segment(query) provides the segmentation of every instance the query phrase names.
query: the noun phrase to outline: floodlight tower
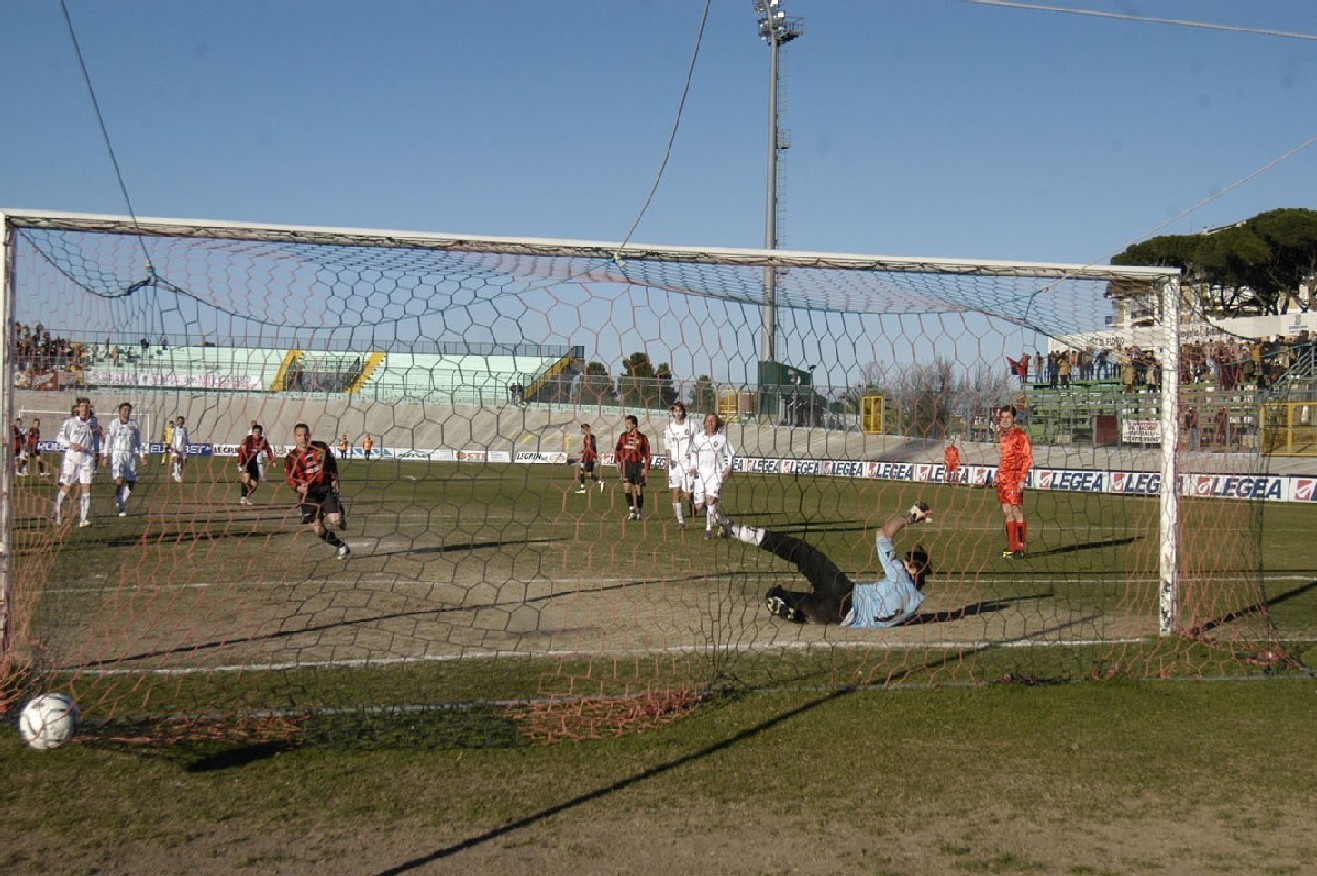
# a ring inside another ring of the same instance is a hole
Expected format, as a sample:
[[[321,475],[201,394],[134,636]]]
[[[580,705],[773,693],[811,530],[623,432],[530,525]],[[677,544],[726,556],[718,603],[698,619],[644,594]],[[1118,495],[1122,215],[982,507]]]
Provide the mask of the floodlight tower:
[[[764,249],[776,249],[778,242],[778,153],[787,146],[779,127],[778,98],[779,72],[778,59],[780,47],[800,36],[803,31],[803,19],[787,17],[782,0],[754,0],[753,4],[757,19],[759,36],[769,45],[769,105],[765,239]],[[762,314],[763,332],[761,343],[761,362],[776,362],[776,269],[770,266],[765,268]]]

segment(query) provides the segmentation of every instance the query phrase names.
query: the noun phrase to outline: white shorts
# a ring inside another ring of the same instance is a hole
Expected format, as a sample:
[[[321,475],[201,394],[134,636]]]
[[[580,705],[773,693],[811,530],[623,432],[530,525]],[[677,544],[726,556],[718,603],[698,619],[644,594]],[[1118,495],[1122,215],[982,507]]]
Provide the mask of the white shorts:
[[[680,465],[674,465],[670,459],[667,475],[668,477],[668,485],[670,489],[676,489],[686,493],[691,493],[693,485],[693,474]]]
[[[111,457],[110,466],[111,478],[116,481],[121,479],[128,482],[135,482],[137,478],[138,457],[131,453],[113,453]]]
[[[75,483],[88,485],[92,483],[95,470],[95,458],[89,454],[84,455],[66,452],[63,457],[59,478],[59,485],[71,485]]]
[[[715,500],[720,499],[723,480],[721,473],[706,474],[701,472],[695,479],[692,494],[693,501],[697,505],[704,504],[709,497]]]

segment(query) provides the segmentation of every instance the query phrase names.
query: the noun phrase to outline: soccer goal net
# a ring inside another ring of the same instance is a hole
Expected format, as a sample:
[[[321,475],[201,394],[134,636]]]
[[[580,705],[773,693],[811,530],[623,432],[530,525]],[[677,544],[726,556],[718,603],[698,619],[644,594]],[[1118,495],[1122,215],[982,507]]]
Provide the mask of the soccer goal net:
[[[1167,270],[693,248],[18,213],[5,217],[5,410],[40,413],[46,476],[11,459],[3,479],[3,701],[11,705],[42,689],[72,692],[96,732],[127,739],[273,733],[306,742],[404,737],[412,744],[499,744],[531,738],[614,733],[672,719],[714,692],[764,688],[1205,675],[1253,671],[1279,648],[1262,589],[1256,504],[1195,491],[1193,476],[1250,478],[1260,470],[1259,454],[1208,427],[1243,427],[1248,404],[1216,397],[1190,452],[1179,384],[1177,276]],[[763,548],[800,540],[860,586],[885,578],[874,536],[888,519],[922,500],[933,515],[895,536],[898,553],[921,547],[932,560],[919,603],[899,625],[875,629],[844,593],[832,623],[796,623],[769,609],[769,590],[810,591],[797,557]],[[137,413],[143,455],[126,475],[107,447],[81,503],[79,475],[59,501],[62,417],[84,396],[104,432],[125,400]],[[1033,448],[1021,526],[1008,538],[996,480],[1004,404]],[[708,427],[722,432],[730,476],[670,482],[670,450],[687,476],[687,444]],[[624,417],[634,417],[651,455],[643,487],[623,485],[617,454],[644,459]],[[292,468],[304,496],[284,476],[300,423],[324,446]],[[256,424],[273,447],[252,466],[237,455]],[[694,432],[672,428],[678,402]]]

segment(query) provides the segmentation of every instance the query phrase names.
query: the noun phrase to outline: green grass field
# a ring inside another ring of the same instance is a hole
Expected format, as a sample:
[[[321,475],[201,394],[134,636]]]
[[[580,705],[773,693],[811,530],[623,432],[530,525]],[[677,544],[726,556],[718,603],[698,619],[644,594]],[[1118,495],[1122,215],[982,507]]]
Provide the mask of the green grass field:
[[[683,712],[706,694],[772,690],[826,691],[871,686],[974,684],[1009,678],[1041,683],[1096,677],[1244,677],[1301,673],[1317,639],[1316,562],[1307,547],[1315,511],[1307,507],[1187,499],[1184,504],[1182,620],[1195,635],[1157,638],[1157,502],[1147,498],[1042,492],[1029,496],[1029,560],[1001,560],[1000,514],[991,491],[969,487],[744,474],[733,478],[724,502],[738,521],[790,531],[820,546],[859,581],[878,576],[871,536],[887,515],[921,498],[934,506],[933,519],[904,537],[929,549],[936,566],[918,622],[887,632],[793,625],[768,616],[761,597],[770,584],[799,585],[802,579],[785,563],[738,541],[702,538],[702,520],[678,530],[666,491],[650,489],[644,522],[632,523],[617,482],[576,495],[566,466],[355,462],[343,466],[353,557],[343,564],[296,521],[288,488],[270,480],[250,507],[240,506],[231,460],[194,460],[183,485],[174,484],[158,466],[147,467],[126,518],[115,518],[101,484],[91,528],[49,524],[50,483],[27,477],[18,485],[18,564],[30,595],[30,660],[55,686],[74,691],[87,714],[87,735],[156,737],[196,731],[207,738],[225,723],[314,743],[445,748],[506,744],[520,733],[505,704],[552,705],[595,699],[621,703],[568,721],[552,711],[539,724],[566,721],[560,735],[604,735]]]
[[[202,749],[95,742],[44,753],[23,748],[14,733],[0,735],[6,779],[0,787],[0,870],[13,875],[61,872],[106,874],[685,873],[1301,874],[1310,872],[1317,843],[1311,830],[1317,683],[1282,681],[1154,682],[756,694],[715,700],[678,723],[622,738],[526,748],[354,750],[268,746]]]

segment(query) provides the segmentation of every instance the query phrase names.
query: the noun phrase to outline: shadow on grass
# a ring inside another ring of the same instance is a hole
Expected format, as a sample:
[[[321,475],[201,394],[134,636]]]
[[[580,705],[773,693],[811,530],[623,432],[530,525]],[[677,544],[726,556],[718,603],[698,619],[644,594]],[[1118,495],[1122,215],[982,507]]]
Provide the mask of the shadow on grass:
[[[1287,601],[1307,594],[1317,588],[1317,580],[1314,580],[1287,592],[1272,599],[1268,599],[1266,604],[1271,607],[1281,604]]]
[[[1028,558],[1033,559],[1082,551],[1124,546],[1130,545],[1142,540],[1141,535],[1122,538],[1108,539],[1064,545],[1040,551],[1029,551]]]
[[[605,786],[587,792],[476,836],[377,872],[377,876],[394,876],[417,870],[546,820],[564,812],[606,797],[737,745],[783,723],[854,692],[854,688],[833,692],[741,731],[723,740],[693,752],[646,769]]]
[[[286,741],[272,741],[263,743],[227,749],[199,759],[187,764],[186,771],[190,773],[203,773],[243,767],[269,758],[296,747]]]
[[[1217,628],[1243,619],[1249,616],[1261,613],[1270,608],[1306,594],[1317,587],[1317,581],[1313,581],[1277,597],[1273,599],[1264,599],[1257,602],[1222,614],[1188,630],[1187,635],[1194,637],[1203,635]]]
[[[464,851],[498,839],[572,809],[600,799],[732,747],[784,723],[844,697],[869,688],[865,686],[837,688],[807,703],[740,731],[721,741],[641,771],[605,786],[587,792],[560,803],[454,844],[377,872],[376,876],[396,876],[420,869]],[[888,679],[888,684],[895,684],[906,678],[937,669],[959,659],[958,654],[927,660],[919,666],[908,667],[896,677]]]
[[[968,604],[960,608],[946,611],[919,613],[905,623],[904,626],[924,624],[952,622],[966,618],[1005,610],[1013,604],[1030,600],[1050,599],[1053,594],[1049,592],[1044,594],[1024,595]]]
[[[472,551],[484,549],[505,547],[509,545],[549,545],[563,539],[519,539],[517,540],[494,540],[478,542],[463,542],[430,547],[401,549],[392,551],[361,553],[360,557],[379,558],[397,556],[408,556]]]
[[[508,603],[487,603],[429,607],[406,611],[377,614],[359,618],[272,632],[267,634],[231,638],[150,651],[118,657],[94,660],[62,667],[69,670],[95,669],[176,654],[194,654],[209,650],[261,642],[268,642],[406,618],[431,617],[453,612],[475,612],[492,609],[507,608]],[[574,590],[569,593],[549,593],[519,600],[516,605],[529,605],[548,602],[563,596],[578,596],[585,592],[597,594],[648,586],[657,583],[676,583],[705,580],[707,575],[694,574],[686,576],[636,580],[604,585],[586,590]]]
[[[192,774],[239,768],[295,749],[306,748],[349,750],[356,752],[371,750],[453,750],[508,749],[523,747],[529,743],[520,735],[516,720],[503,707],[482,704],[455,706],[361,710],[330,710],[307,716],[295,736],[231,747],[193,746],[185,770]]]

